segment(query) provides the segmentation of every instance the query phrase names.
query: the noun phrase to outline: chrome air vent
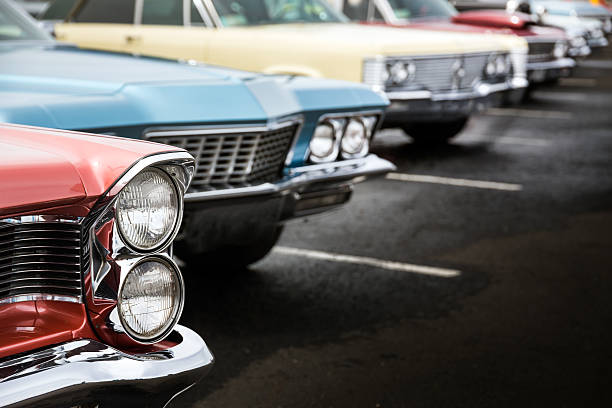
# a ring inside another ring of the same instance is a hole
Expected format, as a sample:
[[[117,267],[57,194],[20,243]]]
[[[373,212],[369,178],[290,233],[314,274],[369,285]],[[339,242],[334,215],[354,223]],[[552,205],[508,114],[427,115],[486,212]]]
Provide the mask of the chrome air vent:
[[[82,294],[81,271],[83,254],[81,232],[81,225],[71,220],[47,221],[44,216],[38,217],[34,216],[17,219],[0,220],[0,303],[10,303],[22,300],[38,299],[63,300],[80,302]]]
[[[264,127],[252,128],[167,128],[147,131],[143,137],[149,140],[182,148],[188,151],[196,160],[195,172],[189,191],[195,192],[250,186],[278,180],[282,177],[282,171],[288,154],[297,135],[300,123],[293,121],[271,128]]]

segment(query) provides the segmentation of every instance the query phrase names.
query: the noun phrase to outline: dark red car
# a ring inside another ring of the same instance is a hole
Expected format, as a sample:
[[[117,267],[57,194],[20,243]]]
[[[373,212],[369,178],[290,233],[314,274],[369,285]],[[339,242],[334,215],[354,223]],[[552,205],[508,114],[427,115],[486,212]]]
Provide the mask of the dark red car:
[[[460,13],[446,0],[337,0],[335,4],[342,7],[342,11],[353,20],[368,24],[382,24],[410,28],[456,32],[517,35],[525,39],[529,45],[529,52],[527,68],[530,84],[551,81],[570,75],[576,62],[569,56],[584,56],[589,54],[590,50],[582,36],[575,38],[568,38],[563,30],[551,27],[537,26],[527,14],[509,14],[501,10],[483,10]]]
[[[194,161],[184,150],[155,143],[30,127],[0,124],[0,406],[17,407],[132,406],[162,407],[174,396],[196,383],[212,365],[213,358],[205,343],[195,332],[176,324],[181,314],[184,300],[184,286],[180,271],[171,256],[172,242],[181,222],[184,192],[190,182]]]

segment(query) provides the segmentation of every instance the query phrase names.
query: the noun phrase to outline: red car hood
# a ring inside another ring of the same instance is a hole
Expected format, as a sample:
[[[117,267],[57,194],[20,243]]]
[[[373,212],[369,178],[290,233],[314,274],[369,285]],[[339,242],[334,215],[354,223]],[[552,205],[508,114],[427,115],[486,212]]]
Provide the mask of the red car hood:
[[[532,24],[529,16],[521,13],[509,14],[504,11],[498,10],[481,10],[461,13],[450,19],[411,21],[405,24],[401,25],[401,27],[470,33],[485,33],[515,35],[523,37],[537,36],[540,37],[553,37],[557,39],[565,38],[566,34],[563,30],[552,27],[545,27]],[[514,23],[510,20],[514,17],[518,18]]]
[[[117,178],[142,157],[161,152],[180,150],[174,147],[148,142],[141,142],[109,136],[98,136],[81,133],[12,125],[0,124],[0,216],[16,215],[45,209],[50,214],[59,207],[72,206],[72,210],[68,213],[64,211],[64,215],[85,216],[95,200],[111,186]]]
[[[452,18],[452,21],[456,23],[467,24],[472,24],[482,26],[501,28],[523,29],[534,22],[529,15],[521,13],[510,14],[502,10],[477,10],[475,11],[469,11],[460,13]]]

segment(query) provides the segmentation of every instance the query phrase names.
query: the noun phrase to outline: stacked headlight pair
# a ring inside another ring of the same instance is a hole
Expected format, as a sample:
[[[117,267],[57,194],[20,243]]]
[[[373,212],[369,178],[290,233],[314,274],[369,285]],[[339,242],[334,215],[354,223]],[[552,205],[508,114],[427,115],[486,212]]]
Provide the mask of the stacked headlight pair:
[[[512,67],[512,63],[511,59],[509,55],[501,54],[492,54],[488,58],[484,68],[483,76],[488,79],[503,77],[508,75],[511,71]]]
[[[319,123],[314,132],[309,145],[310,153],[310,161],[314,163],[323,163],[335,161],[339,157],[346,159],[351,159],[363,157],[367,155],[369,151],[369,145],[377,124],[379,118],[376,116],[369,116],[342,117],[328,118]]]
[[[173,179],[162,169],[149,167],[137,174],[119,193],[114,206],[116,224],[122,240],[130,250],[130,258],[137,261],[127,263],[128,272],[122,277],[117,296],[117,311],[124,330],[132,339],[142,343],[152,343],[164,338],[172,329],[180,316],[184,301],[184,284],[179,269],[169,256],[163,252],[171,243],[180,226],[182,214],[182,195]]]
[[[408,83],[413,82],[416,76],[416,65],[413,61],[407,60],[397,60],[395,61],[387,61],[385,65],[385,69],[382,74],[383,76],[383,82],[396,86],[406,85]]]

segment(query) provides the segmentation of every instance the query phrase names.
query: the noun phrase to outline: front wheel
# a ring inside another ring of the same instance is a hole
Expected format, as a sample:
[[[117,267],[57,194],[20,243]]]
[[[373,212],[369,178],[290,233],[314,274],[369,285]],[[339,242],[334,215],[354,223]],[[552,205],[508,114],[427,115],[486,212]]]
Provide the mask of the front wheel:
[[[240,270],[262,259],[268,254],[278,241],[285,226],[279,225],[272,234],[249,245],[226,246],[209,252],[202,252],[194,251],[186,242],[180,241],[175,243],[174,249],[174,253],[189,266],[196,266],[205,265],[212,268],[216,267],[225,269]]]
[[[446,122],[426,123],[417,123],[401,127],[416,143],[426,145],[437,145],[444,144],[461,132],[466,125],[469,118],[467,117]]]

